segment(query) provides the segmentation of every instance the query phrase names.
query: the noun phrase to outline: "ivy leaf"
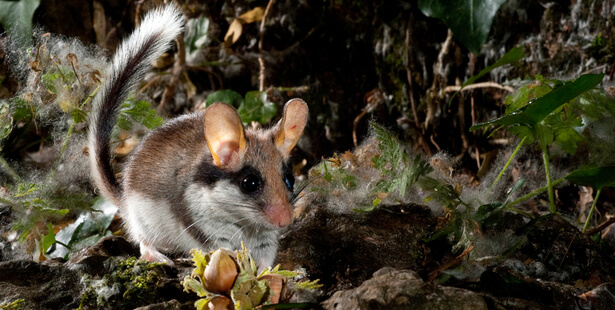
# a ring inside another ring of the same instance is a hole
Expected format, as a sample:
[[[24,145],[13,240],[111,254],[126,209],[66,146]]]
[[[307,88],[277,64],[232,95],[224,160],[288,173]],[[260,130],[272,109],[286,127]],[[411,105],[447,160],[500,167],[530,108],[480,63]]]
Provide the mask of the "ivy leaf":
[[[242,122],[247,123],[254,121],[264,124],[268,123],[277,113],[277,106],[268,100],[266,92],[255,91],[251,91],[246,94],[243,103],[239,106],[238,111],[241,118]]]
[[[486,39],[491,27],[493,19],[497,11],[506,0],[439,0],[435,1],[429,0],[419,0],[418,4],[421,11],[427,16],[441,19],[452,31],[457,39],[473,53],[478,54]]]
[[[211,93],[207,98],[206,101],[206,106],[209,106],[217,102],[223,102],[232,106],[236,108],[240,106],[243,102],[242,96],[238,93],[232,90],[222,90]]]
[[[26,39],[29,45],[31,43],[33,14],[40,4],[40,0],[22,0],[20,1],[0,1],[0,24],[2,24],[4,28],[8,30],[11,35],[16,35],[17,37]]]
[[[568,181],[578,185],[590,186],[595,188],[599,190],[605,187],[615,187],[615,166],[604,166],[606,167],[587,168],[579,169],[568,174],[565,178]]]

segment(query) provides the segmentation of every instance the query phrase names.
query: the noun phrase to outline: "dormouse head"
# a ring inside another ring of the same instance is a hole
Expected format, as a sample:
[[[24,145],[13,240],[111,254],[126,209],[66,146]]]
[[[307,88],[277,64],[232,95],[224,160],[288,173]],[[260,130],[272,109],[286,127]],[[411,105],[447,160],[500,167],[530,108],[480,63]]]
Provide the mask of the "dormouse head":
[[[289,154],[300,138],[307,122],[308,110],[307,104],[302,99],[292,99],[286,103],[282,118],[273,128],[262,130],[246,130],[243,126],[237,111],[232,107],[223,103],[216,103],[207,108],[205,112],[205,136],[213,164],[229,178],[231,186],[236,186],[243,195],[257,210],[268,225],[276,227],[286,227],[292,220],[292,206],[289,200],[293,190],[294,180],[289,162]]]

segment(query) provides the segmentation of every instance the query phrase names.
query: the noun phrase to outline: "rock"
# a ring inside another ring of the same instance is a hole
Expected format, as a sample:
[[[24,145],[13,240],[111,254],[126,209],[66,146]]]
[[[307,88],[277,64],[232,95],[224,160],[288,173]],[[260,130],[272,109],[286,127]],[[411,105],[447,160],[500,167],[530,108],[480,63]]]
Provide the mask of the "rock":
[[[22,309],[73,309],[79,306],[81,289],[85,288],[77,272],[69,269],[61,265],[48,265],[31,261],[23,260],[0,262],[0,304],[12,302],[19,299],[24,299]]]
[[[307,210],[290,228],[281,238],[277,261],[283,269],[292,270],[303,267],[312,279],[320,279],[326,291],[331,292],[358,286],[380,268],[387,267],[417,270],[424,269],[430,262],[425,260],[425,255],[432,250],[424,245],[423,240],[431,235],[435,229],[437,219],[433,217],[428,209],[417,206],[405,205],[400,206],[381,208],[369,213],[359,214],[337,214],[321,206],[315,206]]]
[[[458,288],[442,286],[431,283],[425,283],[415,272],[406,270],[398,270],[391,268],[383,268],[373,274],[373,278],[366,281],[358,288],[337,292],[322,304],[325,309],[487,309],[487,303],[481,295],[468,290]]]
[[[91,247],[83,249],[74,255],[68,262],[72,269],[80,270],[91,275],[101,276],[107,272],[104,266],[103,262],[111,257],[120,256],[126,257],[131,256],[139,257],[140,254],[138,249],[122,237],[116,236],[109,236],[101,239]]]
[[[194,302],[189,302],[181,303],[174,299],[172,300],[171,300],[146,306],[136,308],[133,310],[191,310],[195,309]]]
[[[517,228],[518,234],[525,237],[525,241],[509,257],[524,262],[539,262],[544,265],[542,273],[533,275],[548,281],[572,284],[578,280],[586,280],[594,275],[599,274],[603,276],[603,280],[612,281],[615,277],[615,262],[611,256],[612,252],[607,248],[602,250],[587,236],[581,233],[578,228],[574,226],[558,214],[549,214],[537,218],[524,226]]]

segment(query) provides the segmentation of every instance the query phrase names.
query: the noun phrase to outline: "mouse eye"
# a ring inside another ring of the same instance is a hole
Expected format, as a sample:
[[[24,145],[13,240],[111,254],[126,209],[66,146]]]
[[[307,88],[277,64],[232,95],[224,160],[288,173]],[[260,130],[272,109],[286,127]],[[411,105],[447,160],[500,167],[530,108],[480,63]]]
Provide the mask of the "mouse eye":
[[[294,183],[295,183],[295,179],[292,173],[287,173],[284,178],[285,183],[287,188],[289,191],[293,191]]]
[[[256,175],[252,174],[250,174],[246,176],[241,180],[241,187],[244,192],[249,194],[255,192],[259,190],[262,182],[260,177]]]

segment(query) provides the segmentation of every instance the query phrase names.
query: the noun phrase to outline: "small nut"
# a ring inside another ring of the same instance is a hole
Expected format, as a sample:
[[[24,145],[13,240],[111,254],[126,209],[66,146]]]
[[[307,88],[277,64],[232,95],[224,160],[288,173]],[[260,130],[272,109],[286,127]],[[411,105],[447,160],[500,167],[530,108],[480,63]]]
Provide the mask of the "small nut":
[[[232,302],[229,298],[225,296],[220,295],[211,299],[207,304],[207,309],[212,310],[229,310],[234,308]]]
[[[233,287],[233,285],[238,274],[238,268],[235,260],[227,253],[231,250],[219,249],[212,254],[209,264],[205,267],[204,274],[205,289],[214,293],[224,293]]]
[[[273,304],[279,303],[282,292],[286,283],[286,277],[278,274],[269,274],[260,277],[259,280],[264,280],[268,282],[270,290],[270,294],[269,301]]]

